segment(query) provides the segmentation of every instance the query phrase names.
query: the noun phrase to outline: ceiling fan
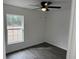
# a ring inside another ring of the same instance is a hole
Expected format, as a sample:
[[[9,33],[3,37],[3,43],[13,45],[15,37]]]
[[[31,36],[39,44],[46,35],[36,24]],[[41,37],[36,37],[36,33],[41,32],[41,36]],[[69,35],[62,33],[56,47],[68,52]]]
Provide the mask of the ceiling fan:
[[[53,3],[49,1],[42,1],[41,3],[41,7],[39,8],[35,8],[37,9],[41,9],[43,11],[49,11],[50,8],[60,9],[62,7],[60,6],[49,6]]]

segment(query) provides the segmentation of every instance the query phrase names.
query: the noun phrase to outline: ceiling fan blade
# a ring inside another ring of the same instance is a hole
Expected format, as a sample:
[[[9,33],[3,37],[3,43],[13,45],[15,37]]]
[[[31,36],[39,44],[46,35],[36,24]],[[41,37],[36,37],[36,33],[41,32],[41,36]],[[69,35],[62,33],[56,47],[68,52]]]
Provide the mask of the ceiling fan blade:
[[[44,0],[42,3],[41,1],[41,6],[46,6],[44,4],[46,3]]]
[[[62,7],[58,6],[48,6],[48,8],[55,8],[60,9]]]
[[[52,4],[52,2],[48,1],[48,3],[47,1],[48,5]]]

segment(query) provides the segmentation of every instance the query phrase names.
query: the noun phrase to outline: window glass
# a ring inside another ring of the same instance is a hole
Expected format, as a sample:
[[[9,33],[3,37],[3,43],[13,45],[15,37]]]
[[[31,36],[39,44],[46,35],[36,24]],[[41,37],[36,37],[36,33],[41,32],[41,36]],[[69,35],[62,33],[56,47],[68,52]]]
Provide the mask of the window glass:
[[[24,42],[24,16],[23,15],[19,15],[7,14],[7,31],[8,41],[7,39],[8,43],[9,44],[13,44],[17,43]]]

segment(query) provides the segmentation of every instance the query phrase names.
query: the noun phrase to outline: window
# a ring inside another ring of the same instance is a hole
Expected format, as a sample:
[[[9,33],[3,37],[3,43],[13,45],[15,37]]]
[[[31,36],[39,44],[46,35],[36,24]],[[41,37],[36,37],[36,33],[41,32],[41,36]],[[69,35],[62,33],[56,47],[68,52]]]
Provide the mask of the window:
[[[8,14],[6,15],[7,19],[7,34],[8,38],[7,43],[9,44],[13,44],[17,43],[24,42],[24,16],[20,15],[16,15]]]

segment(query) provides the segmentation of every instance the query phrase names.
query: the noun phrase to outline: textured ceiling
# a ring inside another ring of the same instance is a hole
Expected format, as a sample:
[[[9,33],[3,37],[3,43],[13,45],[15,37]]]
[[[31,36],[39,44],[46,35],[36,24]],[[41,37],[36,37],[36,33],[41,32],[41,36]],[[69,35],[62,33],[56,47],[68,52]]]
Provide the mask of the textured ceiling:
[[[3,0],[4,4],[6,4],[16,6],[26,8],[32,9],[37,8],[39,7],[34,5],[39,5],[40,7],[40,2],[43,1],[52,1],[53,3],[53,5],[60,5],[64,7],[65,6],[69,6],[70,2],[69,4],[70,0]]]

